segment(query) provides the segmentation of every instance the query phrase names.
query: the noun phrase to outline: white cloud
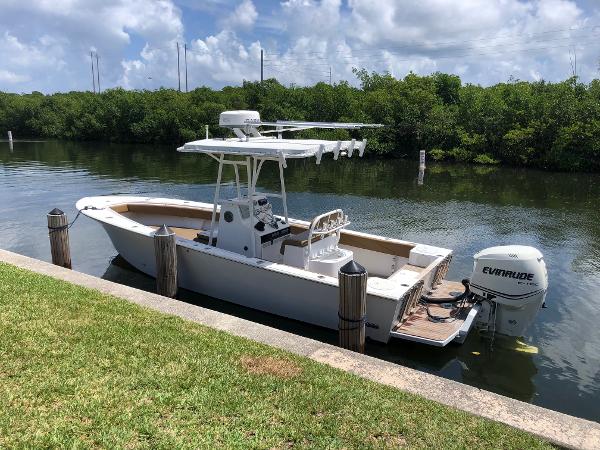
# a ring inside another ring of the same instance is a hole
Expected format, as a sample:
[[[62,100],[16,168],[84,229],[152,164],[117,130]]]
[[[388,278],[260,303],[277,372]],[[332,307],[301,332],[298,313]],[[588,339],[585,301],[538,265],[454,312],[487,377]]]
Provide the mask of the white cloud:
[[[224,30],[216,35],[208,37],[203,40],[199,39],[192,42],[191,51],[191,56],[188,60],[190,69],[196,73],[202,73],[201,82],[208,84],[239,84],[244,80],[256,80],[260,74],[259,66],[261,46],[259,40],[245,45],[233,31]]]
[[[487,84],[505,81],[509,78],[562,80],[570,75],[569,50],[578,52],[578,74],[587,81],[597,74],[600,27],[594,28],[590,25],[600,23],[600,13],[586,15],[574,0],[460,0],[422,0],[418,2],[401,2],[397,0],[349,0],[346,8],[337,0],[290,0],[281,4],[286,31],[290,44],[269,57],[268,69],[277,77],[289,82],[327,80],[330,65],[336,79],[353,79],[352,66],[377,71],[387,70],[400,78],[410,71],[425,74],[440,70],[460,74],[465,81]]]
[[[187,52],[188,78],[190,89],[200,85],[221,86],[227,84],[239,85],[244,80],[256,80],[260,75],[260,52],[261,46],[259,41],[246,44],[231,30],[223,30],[218,33],[205,38],[192,41]],[[122,62],[123,75],[118,83],[127,88],[144,88],[160,86],[160,80],[170,79],[169,87],[178,87],[175,42],[172,49],[154,49],[147,45],[141,53],[139,59]],[[181,73],[181,89],[185,87],[185,75],[184,56],[182,50],[180,59]]]
[[[252,1],[253,0],[243,0],[227,18],[222,23],[223,28],[235,30],[238,29],[250,29],[255,23],[258,16],[258,13]]]
[[[157,47],[147,43],[139,54],[139,58],[121,61],[121,66],[123,70],[121,77],[117,80],[117,85],[121,86],[127,89],[152,89],[162,87],[169,87],[174,88],[178,86],[177,62],[177,41],[175,39]],[[184,59],[183,50],[180,46],[180,63],[181,69],[183,69]],[[180,71],[180,76],[183,76],[183,71]]]
[[[150,75],[146,75],[148,71],[145,63],[140,60],[129,60],[125,61],[121,61],[121,65],[124,70],[119,83],[124,89],[132,89],[144,87],[144,84],[151,84],[152,77]],[[147,81],[143,80],[144,75]]]
[[[5,0],[0,17],[0,28],[9,29],[0,40],[0,57],[3,62],[11,61],[6,67],[24,80],[19,87],[22,91],[32,90],[54,91],[59,90],[83,90],[92,88],[89,51],[95,48],[100,56],[100,72],[103,87],[113,86],[121,82],[126,73],[128,47],[135,41],[140,40],[151,45],[163,47],[182,39],[183,27],[179,9],[169,0],[40,0]],[[15,89],[0,80],[0,89]],[[160,82],[173,82],[167,78]],[[174,49],[171,58],[176,57]]]
[[[340,9],[342,5],[341,0],[322,0],[318,2],[313,0],[287,0],[281,4],[282,14],[284,21],[284,27],[291,36],[298,37],[314,37],[321,41],[325,38],[332,38],[338,35],[345,35],[354,32],[341,26],[341,14]]]
[[[509,78],[563,80],[572,73],[569,53],[577,53],[578,71],[584,82],[597,75],[600,43],[600,11],[582,7],[579,0],[424,0],[415,3],[398,0],[289,0],[270,4],[248,0],[208,0],[204,2],[176,0],[190,14],[197,14],[217,25],[215,30],[203,34],[201,25],[184,31],[182,12],[172,0],[3,0],[0,28],[6,30],[0,37],[0,59],[3,63],[0,75],[0,89],[21,91],[91,89],[89,52],[93,47],[99,51],[102,87],[121,85],[127,88],[155,88],[161,86],[177,87],[177,62],[176,43],[188,38],[188,76],[191,87],[205,84],[216,87],[259,78],[260,45],[265,48],[265,77],[275,77],[286,83],[309,84],[328,79],[330,66],[334,81],[342,79],[357,82],[351,70],[355,67],[378,71],[386,70],[401,78],[410,70],[424,75],[437,70],[459,74],[464,81],[486,84],[501,82]],[[184,64],[182,49],[181,60],[182,87]]]
[[[24,82],[29,80],[30,79],[26,76],[17,74],[8,70],[0,69],[0,82],[11,84]]]
[[[0,38],[0,59],[3,67],[0,71],[0,90],[4,85],[10,90],[22,91],[24,86],[39,84],[39,87],[33,87],[28,90],[42,90],[45,84],[41,74],[64,69],[66,65],[64,52],[59,42],[47,36],[43,36],[30,44],[26,44],[7,31]]]

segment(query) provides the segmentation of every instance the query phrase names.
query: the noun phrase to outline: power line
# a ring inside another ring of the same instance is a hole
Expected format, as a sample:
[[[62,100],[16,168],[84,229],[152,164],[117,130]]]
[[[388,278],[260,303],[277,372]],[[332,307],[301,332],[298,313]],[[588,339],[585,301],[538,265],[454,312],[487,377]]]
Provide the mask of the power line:
[[[505,35],[499,35],[473,39],[450,41],[439,41],[431,43],[416,43],[383,47],[375,48],[371,46],[354,46],[350,48],[342,50],[333,50],[328,53],[343,53],[347,51],[358,52],[366,52],[371,53],[375,50],[387,51],[392,51],[400,49],[420,47],[427,49],[434,47],[448,47],[459,44],[492,40],[493,39],[503,39],[521,37],[523,36],[532,37],[561,32],[575,32],[585,30],[592,30],[600,33],[600,23],[579,27],[571,27],[542,31],[534,33],[515,33],[509,32]],[[171,47],[163,46],[149,45],[154,49],[168,51]],[[303,55],[322,55],[323,52],[312,51],[303,53]],[[576,38],[579,36],[564,36],[557,39],[567,39]],[[190,48],[187,51],[198,54],[206,54]],[[476,29],[462,30],[463,32],[476,31],[482,31],[481,27]],[[542,39],[534,42],[538,42],[551,41]],[[510,45],[512,44],[497,44],[493,46]],[[264,61],[267,62],[272,60],[265,58]],[[483,46],[473,48],[484,48]],[[556,40],[556,38],[550,40]]]
[[[283,67],[279,66],[275,67],[269,66],[271,70],[275,70],[283,75],[287,75],[290,71],[301,72],[311,78],[310,74],[317,75],[313,70],[312,67],[326,64],[311,64],[309,68],[302,70],[302,66],[297,63],[293,64],[287,64]],[[494,55],[510,52],[516,52],[513,50],[506,50],[504,51],[500,51],[480,53],[470,53],[462,55],[441,56],[436,59],[454,59],[476,57]],[[540,47],[525,49],[523,49],[519,52],[523,53],[534,52],[542,50],[546,50],[569,47],[572,45],[570,44],[566,45],[545,47]],[[414,60],[414,58],[407,58],[403,59],[395,59],[391,62],[388,58],[383,60],[377,59],[370,59],[367,63],[377,63],[381,62],[388,63],[409,62]],[[588,41],[581,41],[580,44],[585,44],[600,45],[599,40],[592,40]],[[283,68],[285,71],[278,70],[278,68]],[[573,66],[573,71],[575,70]]]
[[[301,74],[304,74],[316,76],[326,78],[329,76],[328,72],[308,69],[304,69]],[[289,72],[289,71],[277,69],[278,68],[271,68],[271,70],[280,74],[284,75]]]
[[[555,46],[537,47],[522,49],[506,49],[501,51],[466,53],[457,55],[437,56],[432,56],[432,58],[439,59],[453,59],[466,58],[474,56],[479,56],[496,55],[506,53],[523,53],[532,52],[543,50],[551,50],[561,48],[571,47],[573,44],[567,44],[565,45]],[[284,68],[297,67],[301,65],[296,61],[283,62],[273,65],[269,65],[270,68],[277,67]],[[368,62],[370,63],[377,62],[390,62],[389,57],[380,57],[378,58],[370,58]],[[310,67],[323,66],[329,66],[330,62],[325,62],[321,63],[311,63]],[[581,41],[577,44],[599,44],[599,40],[591,40],[589,41]],[[394,59],[394,62],[405,62],[412,61],[416,58],[412,58]],[[354,60],[358,60],[360,58],[355,56]],[[346,64],[353,64],[350,61]]]
[[[261,82],[263,81],[265,67],[284,76],[292,71],[301,71],[303,76],[311,78],[328,79],[331,86],[333,81],[333,69],[332,62],[340,64],[343,68],[354,65],[384,63],[388,65],[403,62],[415,61],[416,58],[428,58],[432,60],[461,59],[510,53],[524,53],[552,50],[573,46],[573,58],[570,50],[571,72],[577,76],[577,47],[588,43],[592,48],[600,43],[596,38],[600,35],[600,25],[596,24],[583,27],[573,27],[530,33],[511,34],[459,41],[440,41],[433,43],[417,43],[375,48],[353,46],[345,49],[326,52],[306,52],[294,57],[288,54],[278,59],[276,54],[272,54],[271,58],[265,58],[264,49],[261,49]],[[101,92],[99,66],[99,54],[91,50],[90,55],[93,86],[93,92],[96,93],[96,79],[99,93]],[[187,51],[203,55],[207,53],[187,47],[184,41],[185,91],[188,92],[188,80]],[[180,52],[180,43],[176,41],[177,53],[178,89],[181,93]],[[555,42],[559,44],[564,41],[571,41],[562,45],[538,46],[531,47],[530,44]],[[555,36],[547,35],[567,31],[569,35]],[[492,40],[496,43],[477,45],[474,43]],[[462,43],[474,44],[460,48],[453,48]],[[334,57],[330,55],[346,52],[351,54]],[[362,52],[368,52],[369,56],[376,55],[365,60]],[[149,46],[157,50],[166,50],[166,47]],[[529,40],[517,40],[521,36],[528,36]],[[94,54],[96,59],[96,68],[94,69]],[[410,52],[399,52],[407,48]],[[508,42],[497,43],[502,40],[508,40]],[[570,42],[577,39],[585,39],[575,42]],[[419,54],[418,49],[424,50]],[[600,64],[597,69],[600,73]]]
[[[448,47],[460,44],[475,42],[486,41],[493,39],[502,39],[519,37],[524,36],[532,37],[567,31],[578,31],[591,29],[595,32],[600,30],[600,24],[596,24],[583,27],[572,28],[574,27],[551,30],[535,33],[512,33],[504,36],[500,35],[481,38],[456,41],[440,41],[428,44],[426,43],[416,43],[385,47],[378,48],[378,50],[393,50],[418,47],[426,48],[437,47]],[[333,51],[329,53],[343,53],[349,50],[353,52],[373,52],[373,46],[364,46],[360,47],[354,46],[352,48]],[[314,54],[319,55],[323,53],[315,51],[313,52],[306,52],[305,55]],[[572,38],[574,36],[567,36],[562,39]],[[501,45],[508,45],[506,44],[498,44]]]
[[[286,61],[294,60],[294,62],[303,61],[309,62],[314,61],[326,61],[330,59],[326,56],[324,56],[301,58],[294,58],[289,56],[285,56],[278,60],[274,60],[270,59],[265,61],[270,62],[276,61],[282,64],[287,64]],[[469,50],[492,49],[498,47],[505,48],[519,46],[524,44],[523,42],[516,42],[511,44],[507,43],[487,45],[465,47],[456,50]],[[396,47],[399,48],[411,48],[411,49],[423,47],[431,53],[437,52],[448,51],[448,48],[433,48],[415,44],[414,46],[408,46]],[[574,37],[560,37],[551,39],[530,41],[543,43],[568,39],[572,39]],[[375,48],[370,50],[371,53],[375,52],[387,52],[393,54],[398,54],[398,52],[391,51],[387,48]],[[346,59],[351,60],[360,57],[360,52],[355,52],[350,56],[337,57],[336,59]],[[600,33],[594,33],[583,37],[595,36],[599,36]],[[321,64],[322,65],[329,65],[328,61]]]
[[[304,70],[300,73],[302,73],[303,77],[307,77],[308,79],[317,80],[321,80],[326,81],[328,77],[328,73],[326,72],[321,72],[306,70]],[[273,69],[273,71],[283,76],[284,76],[290,72],[288,71],[284,71],[277,69]]]

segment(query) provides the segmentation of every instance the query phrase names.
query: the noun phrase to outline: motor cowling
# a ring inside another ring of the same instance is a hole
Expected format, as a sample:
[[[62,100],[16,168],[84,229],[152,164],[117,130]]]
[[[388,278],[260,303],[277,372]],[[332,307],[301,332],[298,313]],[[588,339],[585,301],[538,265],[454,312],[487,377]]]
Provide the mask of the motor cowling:
[[[475,295],[489,302],[491,307],[484,309],[489,316],[485,318],[479,318],[483,322],[488,322],[488,329],[494,329],[495,332],[511,336],[522,336],[527,328],[533,321],[544,301],[548,285],[548,278],[546,266],[541,252],[533,247],[512,245],[488,248],[474,255],[474,265],[470,288]]]

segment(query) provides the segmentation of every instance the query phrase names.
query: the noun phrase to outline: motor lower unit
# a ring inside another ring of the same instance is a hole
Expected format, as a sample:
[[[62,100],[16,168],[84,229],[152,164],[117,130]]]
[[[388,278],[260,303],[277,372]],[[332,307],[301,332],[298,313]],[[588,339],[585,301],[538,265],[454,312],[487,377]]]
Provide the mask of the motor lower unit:
[[[475,298],[481,302],[481,308],[476,320],[476,327],[510,336],[522,336],[527,328],[533,321],[538,312],[544,303],[548,285],[548,278],[546,266],[541,252],[533,247],[512,245],[493,247],[483,250],[474,255],[474,266],[472,275],[470,279],[470,289]]]

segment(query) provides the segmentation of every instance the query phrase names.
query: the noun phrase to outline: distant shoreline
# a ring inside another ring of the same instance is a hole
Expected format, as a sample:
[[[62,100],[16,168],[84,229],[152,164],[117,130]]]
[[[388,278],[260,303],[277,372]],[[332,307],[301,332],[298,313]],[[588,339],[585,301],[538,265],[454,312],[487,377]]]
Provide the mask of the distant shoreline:
[[[217,126],[219,112],[232,109],[257,109],[265,120],[290,119],[320,121],[349,121],[384,123],[386,128],[355,133],[346,130],[302,131],[304,137],[322,136],[330,139],[365,138],[369,141],[366,154],[372,157],[417,159],[419,150],[426,149],[428,161],[453,161],[486,165],[498,164],[546,170],[600,172],[600,79],[585,85],[572,78],[559,83],[513,81],[487,87],[464,85],[457,76],[438,73],[430,76],[409,75],[400,81],[390,75],[359,71],[360,89],[341,82],[332,86],[321,82],[311,87],[283,86],[274,79],[215,90],[204,87],[185,93],[170,89],[151,91],[128,91],[120,88],[107,90],[100,94],[88,92],[12,94],[0,92],[0,131],[3,139],[9,129],[17,142],[20,138],[158,144],[178,144],[204,137],[204,126],[209,123],[211,136],[224,136],[227,131]]]

